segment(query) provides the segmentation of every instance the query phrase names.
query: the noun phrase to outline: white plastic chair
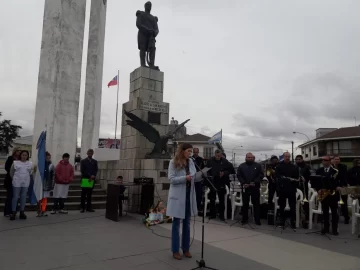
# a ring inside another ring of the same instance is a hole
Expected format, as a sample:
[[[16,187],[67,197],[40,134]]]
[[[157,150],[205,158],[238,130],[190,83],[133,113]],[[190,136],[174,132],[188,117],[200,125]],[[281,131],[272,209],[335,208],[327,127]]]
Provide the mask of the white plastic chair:
[[[233,191],[235,192],[232,192],[230,196],[231,196],[232,215],[232,220],[234,220],[234,218],[236,207],[241,207],[243,206],[242,193],[243,192],[239,192]],[[251,196],[249,202],[249,207],[253,213],[253,204],[251,202]]]
[[[209,196],[210,190],[209,188],[206,188],[205,195],[205,199],[204,212],[205,216],[207,212],[207,207],[210,202]],[[229,189],[227,185],[225,185],[226,189],[225,199],[225,205],[224,214],[224,218],[227,219],[227,199],[229,195]],[[218,194],[216,194],[216,199],[215,203],[218,204],[219,204],[219,201]]]
[[[300,207],[301,203],[303,200],[303,194],[301,190],[297,189],[296,196],[296,226],[298,229],[300,222]],[[278,199],[279,199],[276,192],[275,191],[274,198],[274,224],[276,224],[277,211],[281,208],[280,207],[278,203]],[[286,205],[284,211],[289,211],[290,209],[289,202],[288,204],[288,199],[286,199]]]
[[[311,231],[313,223],[313,219],[314,215],[316,215],[314,219],[315,223],[317,222],[317,215],[323,215],[321,202],[318,202],[317,199],[318,193],[315,191],[314,191],[309,202],[309,228]],[[331,214],[331,209],[329,209],[329,214]]]
[[[358,224],[357,220],[360,218],[359,208],[360,209],[359,203],[359,199],[354,199],[352,203],[352,234],[355,234],[356,232],[356,228]]]

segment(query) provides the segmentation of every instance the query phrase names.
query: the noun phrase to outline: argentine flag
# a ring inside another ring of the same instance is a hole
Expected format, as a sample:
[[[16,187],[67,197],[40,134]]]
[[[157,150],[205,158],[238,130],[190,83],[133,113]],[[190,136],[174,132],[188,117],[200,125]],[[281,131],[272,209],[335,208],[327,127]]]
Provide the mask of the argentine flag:
[[[282,162],[284,159],[284,155],[280,155],[279,157],[279,161]]]
[[[36,173],[34,179],[33,193],[31,197],[31,204],[35,204],[43,198],[43,189],[44,173],[45,169],[46,153],[46,131],[43,131],[40,135],[36,147],[38,151],[38,157],[37,168]]]
[[[221,143],[222,141],[222,130],[220,131],[211,137],[208,141],[209,144]]]

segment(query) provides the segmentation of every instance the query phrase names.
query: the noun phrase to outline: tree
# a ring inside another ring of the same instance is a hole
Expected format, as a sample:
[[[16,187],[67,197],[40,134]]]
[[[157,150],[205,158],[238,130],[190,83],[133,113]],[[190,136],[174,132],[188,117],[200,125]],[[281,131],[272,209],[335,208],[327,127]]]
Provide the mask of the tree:
[[[8,154],[9,152],[9,148],[13,148],[13,143],[15,139],[20,137],[19,134],[20,129],[22,129],[22,127],[17,125],[13,125],[11,124],[11,120],[3,120],[1,121],[0,122],[0,153],[3,153]],[[0,111],[0,116],[1,118],[2,114]]]

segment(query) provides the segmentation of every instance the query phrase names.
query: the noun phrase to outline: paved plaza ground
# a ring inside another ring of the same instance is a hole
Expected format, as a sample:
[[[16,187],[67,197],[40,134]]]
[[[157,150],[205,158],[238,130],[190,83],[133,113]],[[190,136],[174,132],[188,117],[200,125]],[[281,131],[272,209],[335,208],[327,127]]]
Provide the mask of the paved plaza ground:
[[[200,258],[201,221],[199,217],[192,225],[195,229],[195,239],[191,248],[194,258],[177,261],[173,260],[169,249],[171,224],[166,224],[155,226],[150,230],[140,223],[140,217],[135,215],[124,216],[120,222],[114,222],[104,218],[104,211],[82,214],[78,212],[72,212],[67,215],[58,215],[45,218],[36,218],[34,213],[29,213],[29,218],[25,221],[18,220],[11,222],[7,219],[0,217],[0,270],[53,270],[57,269],[72,270],[118,269],[122,270],[131,269],[165,270],[180,269],[191,269],[196,267],[196,259]],[[278,229],[265,225],[253,229],[247,226],[243,228],[236,224],[230,228],[231,221],[226,224],[211,220],[206,226],[205,260],[208,266],[221,270],[231,269],[236,270],[244,269],[255,270],[281,269],[298,270],[353,270],[360,269],[360,242],[358,238],[350,234],[350,226],[340,226],[340,235],[329,240],[322,236],[312,234],[307,236],[305,230],[299,230],[295,233],[288,229],[282,232]]]

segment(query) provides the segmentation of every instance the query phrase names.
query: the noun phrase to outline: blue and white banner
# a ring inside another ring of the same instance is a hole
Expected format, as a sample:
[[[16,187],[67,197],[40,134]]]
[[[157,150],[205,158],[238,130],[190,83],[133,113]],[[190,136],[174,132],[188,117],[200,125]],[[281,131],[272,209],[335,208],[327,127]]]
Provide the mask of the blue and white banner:
[[[209,144],[220,143],[222,142],[222,129],[221,131],[212,136],[208,141]]]
[[[33,193],[32,204],[36,199],[36,203],[43,198],[43,185],[45,168],[46,156],[46,131],[43,131],[40,135],[37,144],[38,155],[37,168],[36,173],[34,179]]]

